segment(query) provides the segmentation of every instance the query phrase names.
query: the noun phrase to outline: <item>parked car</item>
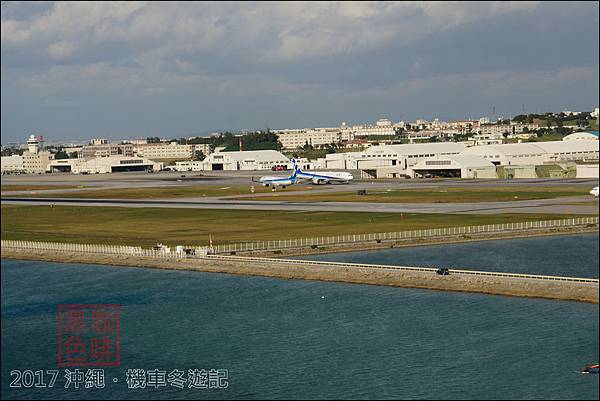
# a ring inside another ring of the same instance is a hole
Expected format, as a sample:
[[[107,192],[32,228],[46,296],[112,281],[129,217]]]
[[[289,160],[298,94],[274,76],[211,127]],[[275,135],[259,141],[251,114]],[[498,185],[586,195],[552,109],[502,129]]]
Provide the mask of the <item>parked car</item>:
[[[272,167],[272,171],[283,171],[288,170],[288,167],[285,165],[275,165]]]

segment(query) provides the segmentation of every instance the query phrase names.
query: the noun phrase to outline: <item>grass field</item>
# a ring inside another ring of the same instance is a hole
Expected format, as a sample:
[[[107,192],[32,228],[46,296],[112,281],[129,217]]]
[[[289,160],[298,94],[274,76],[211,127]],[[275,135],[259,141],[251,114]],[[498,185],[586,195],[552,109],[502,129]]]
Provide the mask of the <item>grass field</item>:
[[[215,244],[261,240],[304,238],[333,235],[399,231],[428,228],[448,227],[575,217],[571,215],[520,214],[476,215],[440,214],[408,214],[336,212],[259,211],[191,209],[95,207],[57,206],[1,205],[1,238],[6,239],[64,242],[75,243],[94,243],[150,246],[160,242],[172,245],[182,244],[191,245],[207,244],[211,233]]]
[[[472,188],[457,188],[416,190],[412,189],[400,190],[367,191],[367,195],[359,195],[355,192],[338,192],[327,194],[299,194],[288,199],[297,202],[362,202],[385,203],[451,203],[474,202],[484,202],[526,200],[588,195],[589,189],[580,187],[516,187]],[[287,198],[268,196],[252,197],[252,200],[283,200]]]
[[[209,197],[231,196],[256,193],[261,194],[271,194],[272,190],[257,183],[254,187],[253,193],[250,185],[222,186],[208,185],[184,186],[168,186],[160,187],[132,188],[102,189],[82,191],[76,191],[61,193],[52,193],[51,197],[72,198],[99,199],[159,199],[182,198]],[[283,190],[288,191],[310,190],[313,186],[312,185],[291,186]],[[39,197],[50,196],[43,193],[38,193],[33,196]],[[318,189],[323,189],[321,185]],[[23,196],[31,196],[28,194]]]

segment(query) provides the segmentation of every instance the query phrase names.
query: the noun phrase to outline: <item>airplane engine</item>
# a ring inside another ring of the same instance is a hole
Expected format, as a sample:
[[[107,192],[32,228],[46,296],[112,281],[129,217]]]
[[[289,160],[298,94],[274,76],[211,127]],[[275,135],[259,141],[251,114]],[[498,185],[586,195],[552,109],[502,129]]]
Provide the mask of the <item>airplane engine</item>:
[[[316,178],[314,178],[313,177],[312,182],[317,185],[321,184],[325,184],[326,183],[325,180],[320,179]]]

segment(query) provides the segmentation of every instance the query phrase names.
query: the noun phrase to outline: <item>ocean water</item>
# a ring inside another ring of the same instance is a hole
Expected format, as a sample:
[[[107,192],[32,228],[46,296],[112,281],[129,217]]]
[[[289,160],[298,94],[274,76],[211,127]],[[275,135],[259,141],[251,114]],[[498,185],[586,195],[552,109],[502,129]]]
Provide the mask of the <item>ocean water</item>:
[[[268,398],[323,399],[354,398],[382,399],[403,398],[482,399],[598,399],[598,376],[575,373],[585,364],[598,362],[598,305],[582,303],[349,284],[107,266],[2,260],[1,277],[1,399],[146,399],[247,399]],[[62,371],[54,388],[9,388],[12,370],[57,369],[57,305],[68,303],[121,303],[121,367],[105,368],[106,389],[65,389]],[[126,369],[168,370],[227,369],[229,388],[208,390],[167,388],[153,389],[128,389],[124,379]],[[574,243],[586,272],[598,268],[597,235],[595,248],[582,241]],[[545,258],[548,247],[527,247],[531,263]],[[464,260],[454,260],[455,252],[447,252],[447,261],[463,265]],[[369,260],[378,263],[374,254]]]
[[[484,241],[403,248],[392,248],[383,250],[313,255],[295,258],[300,259],[344,262],[414,266],[446,267],[462,269],[537,274],[595,278],[599,278],[599,234],[591,234]]]

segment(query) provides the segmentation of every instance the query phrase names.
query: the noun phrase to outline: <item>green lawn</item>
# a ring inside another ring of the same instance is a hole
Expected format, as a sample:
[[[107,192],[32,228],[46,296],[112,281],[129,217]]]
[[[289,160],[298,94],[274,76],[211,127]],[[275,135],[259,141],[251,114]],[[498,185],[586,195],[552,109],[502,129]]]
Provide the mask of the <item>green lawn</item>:
[[[135,188],[102,189],[48,194],[38,193],[32,196],[42,197],[47,196],[65,198],[107,199],[157,199],[180,198],[211,197],[229,196],[255,193],[262,194],[269,194],[273,192],[271,189],[263,186],[258,183],[254,183],[254,193],[250,185],[223,186],[207,185],[185,186],[171,186],[157,187]],[[282,191],[291,191],[310,190],[314,185],[303,185],[287,187]],[[31,197],[30,193],[22,196]],[[323,189],[320,185],[318,189]]]
[[[570,215],[520,214],[478,215],[440,214],[333,212],[264,211],[189,209],[55,206],[1,205],[1,238],[6,239],[64,242],[75,243],[94,243],[150,246],[160,242],[172,245],[182,244],[191,245],[207,244],[211,233],[215,244],[280,239],[303,238],[333,235],[399,231],[430,228],[461,226],[574,217]]]
[[[367,195],[359,195],[355,192],[337,192],[325,194],[300,194],[290,197],[257,196],[251,199],[256,200],[288,200],[296,202],[362,202],[385,203],[450,203],[507,201],[521,200],[544,199],[560,197],[588,195],[589,189],[581,187],[564,187],[515,187],[471,188],[453,188],[418,190],[411,189],[401,190],[382,190],[372,191],[367,188]]]

